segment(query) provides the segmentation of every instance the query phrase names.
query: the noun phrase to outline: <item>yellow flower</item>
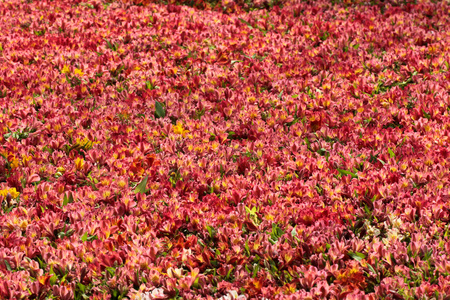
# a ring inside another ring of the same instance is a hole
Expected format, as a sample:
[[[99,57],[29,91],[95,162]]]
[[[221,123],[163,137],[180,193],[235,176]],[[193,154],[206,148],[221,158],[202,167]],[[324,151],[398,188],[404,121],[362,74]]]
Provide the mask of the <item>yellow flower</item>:
[[[0,190],[0,195],[4,197],[6,197],[8,194],[9,193],[13,199],[18,197],[20,194],[21,193],[17,192],[16,188],[12,188],[8,189]]]
[[[11,162],[10,165],[11,169],[14,169],[18,167],[20,163],[20,161],[16,158],[14,157]]]
[[[13,188],[9,189],[9,192],[12,198],[16,198],[21,194],[15,189],[17,188]]]
[[[28,164],[26,163],[32,159],[32,157],[30,156],[24,155],[22,159],[23,163],[26,164]]]
[[[173,130],[175,134],[182,134],[183,132],[183,128],[181,124],[178,124],[173,126]]]
[[[83,158],[77,157],[75,161],[75,166],[77,170],[81,170],[84,167],[85,163],[85,162]]]
[[[122,189],[126,187],[127,183],[124,179],[120,179],[117,183],[119,187],[120,188]]]
[[[74,73],[77,75],[81,76],[85,75],[84,74],[81,69],[75,69]]]
[[[173,130],[175,134],[180,134],[184,137],[187,135],[185,134],[189,132],[189,131],[183,128],[183,127],[182,123],[178,122],[176,123],[178,124],[173,126]]]
[[[66,65],[65,64],[61,72],[61,73],[65,74],[70,73],[70,70],[68,66]]]

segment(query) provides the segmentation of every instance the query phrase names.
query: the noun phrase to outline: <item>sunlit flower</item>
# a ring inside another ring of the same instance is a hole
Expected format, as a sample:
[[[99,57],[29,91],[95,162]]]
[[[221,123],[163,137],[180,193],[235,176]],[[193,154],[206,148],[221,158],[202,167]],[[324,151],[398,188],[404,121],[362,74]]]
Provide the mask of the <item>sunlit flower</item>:
[[[64,65],[61,71],[61,73],[66,74],[70,73],[70,68],[66,65]]]

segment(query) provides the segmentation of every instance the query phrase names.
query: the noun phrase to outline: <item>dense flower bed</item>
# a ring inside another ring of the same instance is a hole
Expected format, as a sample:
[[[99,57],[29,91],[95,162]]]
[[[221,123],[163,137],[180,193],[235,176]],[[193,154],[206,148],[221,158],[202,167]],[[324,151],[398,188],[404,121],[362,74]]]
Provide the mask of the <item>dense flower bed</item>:
[[[312,1],[252,2],[225,0],[219,2],[185,1],[180,5],[149,1],[1,1],[0,5],[0,229],[0,299],[325,299],[362,299],[364,295],[373,299],[446,299],[450,294],[449,113],[450,7],[445,1],[381,1]]]

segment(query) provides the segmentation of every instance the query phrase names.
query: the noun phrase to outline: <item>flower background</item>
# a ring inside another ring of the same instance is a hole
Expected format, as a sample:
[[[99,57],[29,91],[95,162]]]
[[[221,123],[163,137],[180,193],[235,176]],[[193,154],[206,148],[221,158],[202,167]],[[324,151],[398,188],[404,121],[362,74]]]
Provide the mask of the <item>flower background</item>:
[[[0,2],[0,203],[0,298],[5,299],[198,299],[273,298],[282,299],[381,299],[443,299],[450,294],[449,181],[449,4],[439,1],[314,1],[246,2],[240,1],[164,3],[149,1],[14,1]]]

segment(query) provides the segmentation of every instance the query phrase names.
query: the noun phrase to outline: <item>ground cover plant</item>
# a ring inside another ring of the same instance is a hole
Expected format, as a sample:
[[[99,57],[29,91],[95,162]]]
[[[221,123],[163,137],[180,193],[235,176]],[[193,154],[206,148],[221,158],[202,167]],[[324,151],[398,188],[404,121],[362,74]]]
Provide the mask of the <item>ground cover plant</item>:
[[[449,113],[450,7],[445,1],[196,1],[28,1],[10,0],[0,2],[0,299],[447,299],[450,295]]]

